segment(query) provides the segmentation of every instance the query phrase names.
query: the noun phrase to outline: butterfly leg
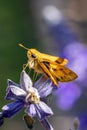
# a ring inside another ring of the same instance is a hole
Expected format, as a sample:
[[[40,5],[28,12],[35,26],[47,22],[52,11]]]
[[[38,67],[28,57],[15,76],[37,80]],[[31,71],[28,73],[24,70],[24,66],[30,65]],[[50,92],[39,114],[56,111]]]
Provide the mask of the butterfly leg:
[[[23,70],[25,70],[28,66],[28,62],[27,64],[23,64]]]

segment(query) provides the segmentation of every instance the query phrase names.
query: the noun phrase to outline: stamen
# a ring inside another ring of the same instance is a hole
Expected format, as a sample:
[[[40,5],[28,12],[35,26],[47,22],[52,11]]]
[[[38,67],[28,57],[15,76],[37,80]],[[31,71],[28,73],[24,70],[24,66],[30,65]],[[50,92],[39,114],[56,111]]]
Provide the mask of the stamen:
[[[40,97],[38,93],[37,92],[33,92],[35,91],[30,89],[28,92],[27,97],[26,95],[25,101],[26,103],[30,103],[28,102],[36,104],[39,103],[40,99]]]

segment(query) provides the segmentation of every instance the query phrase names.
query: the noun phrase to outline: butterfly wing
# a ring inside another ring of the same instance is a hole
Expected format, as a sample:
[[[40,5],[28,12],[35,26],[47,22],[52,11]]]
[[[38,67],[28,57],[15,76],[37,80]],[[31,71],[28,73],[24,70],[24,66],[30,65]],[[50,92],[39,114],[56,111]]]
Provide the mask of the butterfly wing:
[[[43,72],[46,77],[51,78],[51,79],[54,83],[55,84],[56,84],[55,80],[53,76],[50,72],[49,70],[50,70],[49,66],[45,64],[47,63],[45,62],[38,62],[40,67],[41,67],[41,68]]]
[[[53,76],[54,74],[54,76],[58,81],[63,82],[68,82],[73,80],[77,78],[77,77],[76,73],[64,66],[58,65],[57,66],[50,64],[50,72]]]
[[[68,63],[68,60],[64,58],[62,58],[55,56],[47,55],[49,54],[40,53],[39,56],[39,60],[41,57],[43,61],[45,61],[54,62],[58,64],[65,65]]]
[[[38,61],[39,65],[43,71],[46,76],[50,78],[51,78],[51,79],[55,85],[58,85],[58,82],[68,82],[73,80],[77,78],[76,72],[75,74],[72,70],[71,70],[62,65],[55,62],[50,61],[52,62],[49,61],[49,60],[44,61],[46,60],[42,61],[39,61],[39,63]]]

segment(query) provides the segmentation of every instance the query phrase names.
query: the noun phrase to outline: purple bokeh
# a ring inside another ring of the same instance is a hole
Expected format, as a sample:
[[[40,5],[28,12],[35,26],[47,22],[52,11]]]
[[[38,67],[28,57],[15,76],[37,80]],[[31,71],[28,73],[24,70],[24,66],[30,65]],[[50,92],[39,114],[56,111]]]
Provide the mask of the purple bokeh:
[[[78,76],[77,80],[80,85],[80,87],[86,86],[87,87],[86,83],[87,85],[87,75],[86,77],[87,71],[87,61],[86,63],[87,55],[87,46],[78,42],[73,43],[75,44],[71,43],[73,44],[67,44],[69,45],[65,46],[64,51],[65,52],[63,52],[67,59],[69,59],[69,62],[68,67],[69,67],[76,72]]]
[[[63,83],[62,85],[60,84],[58,91],[55,91],[55,94],[57,98],[56,103],[60,109],[64,110],[68,110],[68,109],[72,108],[72,107],[74,104],[76,100],[78,100],[81,95],[81,91],[79,87],[76,83],[68,83],[68,86],[67,83]]]
[[[87,65],[86,61],[87,57],[87,46],[82,43],[79,42],[79,40],[78,36],[74,30],[73,32],[73,30],[68,21],[69,20],[66,20],[58,9],[54,6],[46,6],[43,10],[43,17],[45,21],[46,25],[48,28],[48,29],[49,34],[53,40],[53,45],[54,43],[55,48],[57,51],[58,56],[60,56],[68,59],[69,61],[69,63],[67,65],[69,68],[77,73],[78,77],[73,83],[73,81],[68,83],[62,83],[59,85],[60,87],[57,92],[56,90],[56,96],[57,100],[56,102],[58,107],[62,109],[63,110],[68,110],[73,107],[73,106],[77,100],[81,95],[83,90],[84,91],[86,89],[87,85],[87,75],[86,77],[87,69]],[[54,13],[51,12],[53,11]]]

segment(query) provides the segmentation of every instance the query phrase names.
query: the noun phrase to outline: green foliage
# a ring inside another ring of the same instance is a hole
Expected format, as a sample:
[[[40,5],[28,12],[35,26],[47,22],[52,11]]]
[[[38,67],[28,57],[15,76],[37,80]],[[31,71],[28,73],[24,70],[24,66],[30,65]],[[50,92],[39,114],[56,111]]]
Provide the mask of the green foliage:
[[[32,40],[32,46],[34,46],[34,42],[36,45],[36,42],[35,37],[33,32],[35,32],[33,25],[33,20],[30,12],[29,5],[29,1],[25,0],[17,0],[13,1],[9,0],[6,1],[0,0],[0,102],[1,100],[0,107],[5,104],[4,103],[5,90],[7,86],[7,78],[11,79],[16,82],[18,82],[20,77],[19,76],[20,73],[22,69],[23,64],[27,62],[26,51],[19,47],[18,44],[19,43],[21,42],[22,43],[26,46],[29,47],[31,46],[31,43],[30,43]],[[26,44],[27,42],[27,46]]]

